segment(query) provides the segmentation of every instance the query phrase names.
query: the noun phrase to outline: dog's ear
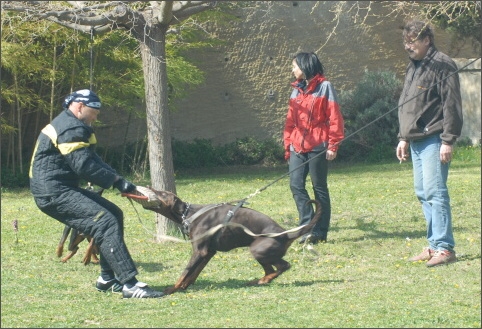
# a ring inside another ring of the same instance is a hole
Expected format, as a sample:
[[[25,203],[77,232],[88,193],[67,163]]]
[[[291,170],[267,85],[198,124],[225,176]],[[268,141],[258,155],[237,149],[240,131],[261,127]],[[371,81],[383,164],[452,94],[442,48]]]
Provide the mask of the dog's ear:
[[[176,222],[181,221],[182,214],[183,214],[186,208],[186,204],[173,193],[168,191],[161,191],[150,188],[156,195],[161,204],[154,207],[145,207],[145,208],[156,212]]]
[[[174,197],[173,200],[173,205],[172,209],[173,213],[183,214],[187,206],[182,200],[177,197]]]

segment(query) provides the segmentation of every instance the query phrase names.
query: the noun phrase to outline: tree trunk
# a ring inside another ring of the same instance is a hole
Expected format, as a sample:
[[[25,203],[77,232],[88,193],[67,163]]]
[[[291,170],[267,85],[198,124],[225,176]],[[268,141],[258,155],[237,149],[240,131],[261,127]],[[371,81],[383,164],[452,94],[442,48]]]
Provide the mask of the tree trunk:
[[[140,138],[140,125],[137,125],[137,130],[135,146],[134,150],[133,161],[131,167],[132,171],[139,174],[141,173],[141,167],[142,169],[141,163],[141,159],[144,142],[144,141],[146,137]],[[143,173],[141,177],[144,177]]]
[[[51,85],[50,106],[50,113],[49,111],[50,117],[49,115],[50,123],[53,119],[54,110],[55,94],[55,83],[57,58],[56,53],[57,51],[56,38],[54,38],[53,55],[52,64]]]
[[[167,72],[165,46],[166,27],[157,26],[148,27],[149,31],[143,31],[137,35],[140,42],[143,66],[145,85],[146,105],[148,140],[148,149],[151,181],[153,189],[170,191],[176,193],[174,178],[173,160],[172,156],[170,124],[167,94]],[[163,216],[156,214],[157,241],[163,241],[162,235],[167,235],[168,228],[175,225]]]

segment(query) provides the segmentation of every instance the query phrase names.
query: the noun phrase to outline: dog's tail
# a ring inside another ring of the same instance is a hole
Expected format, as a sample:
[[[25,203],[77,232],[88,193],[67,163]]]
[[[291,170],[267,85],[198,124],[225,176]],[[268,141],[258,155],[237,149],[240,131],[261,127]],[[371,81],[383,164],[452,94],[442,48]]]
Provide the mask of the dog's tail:
[[[320,219],[321,218],[322,210],[320,202],[317,200],[309,200],[308,203],[317,205],[316,206],[315,213],[313,218],[312,219],[307,225],[301,226],[299,230],[287,233],[288,239],[290,240],[294,240],[308,233],[310,233],[313,228]]]

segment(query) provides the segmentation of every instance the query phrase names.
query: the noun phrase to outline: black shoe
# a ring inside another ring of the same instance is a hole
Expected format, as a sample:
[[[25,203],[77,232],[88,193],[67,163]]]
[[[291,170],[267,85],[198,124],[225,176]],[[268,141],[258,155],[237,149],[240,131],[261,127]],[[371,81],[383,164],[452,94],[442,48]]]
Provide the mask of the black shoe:
[[[123,298],[160,298],[166,295],[162,292],[156,291],[148,287],[146,283],[141,282],[137,282],[134,286],[130,288],[126,288],[126,285],[122,290]]]
[[[113,279],[108,281],[105,281],[100,275],[96,283],[96,289],[101,292],[105,292],[109,291],[116,292],[121,292],[123,287],[123,286],[117,279]]]
[[[305,244],[307,240],[310,236],[310,234],[307,234],[303,235],[299,241],[299,244]]]
[[[316,244],[322,242],[326,242],[326,237],[321,236],[312,234],[309,238],[308,241],[312,244]]]

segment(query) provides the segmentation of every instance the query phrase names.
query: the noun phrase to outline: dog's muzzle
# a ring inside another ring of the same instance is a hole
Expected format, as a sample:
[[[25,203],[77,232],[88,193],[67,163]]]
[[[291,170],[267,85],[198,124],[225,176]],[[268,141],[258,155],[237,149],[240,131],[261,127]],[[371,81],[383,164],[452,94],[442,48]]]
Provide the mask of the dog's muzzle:
[[[133,192],[129,193],[121,193],[122,196],[127,198],[140,204],[145,208],[155,208],[165,204],[157,196],[152,190],[146,187],[136,186],[136,188]]]

